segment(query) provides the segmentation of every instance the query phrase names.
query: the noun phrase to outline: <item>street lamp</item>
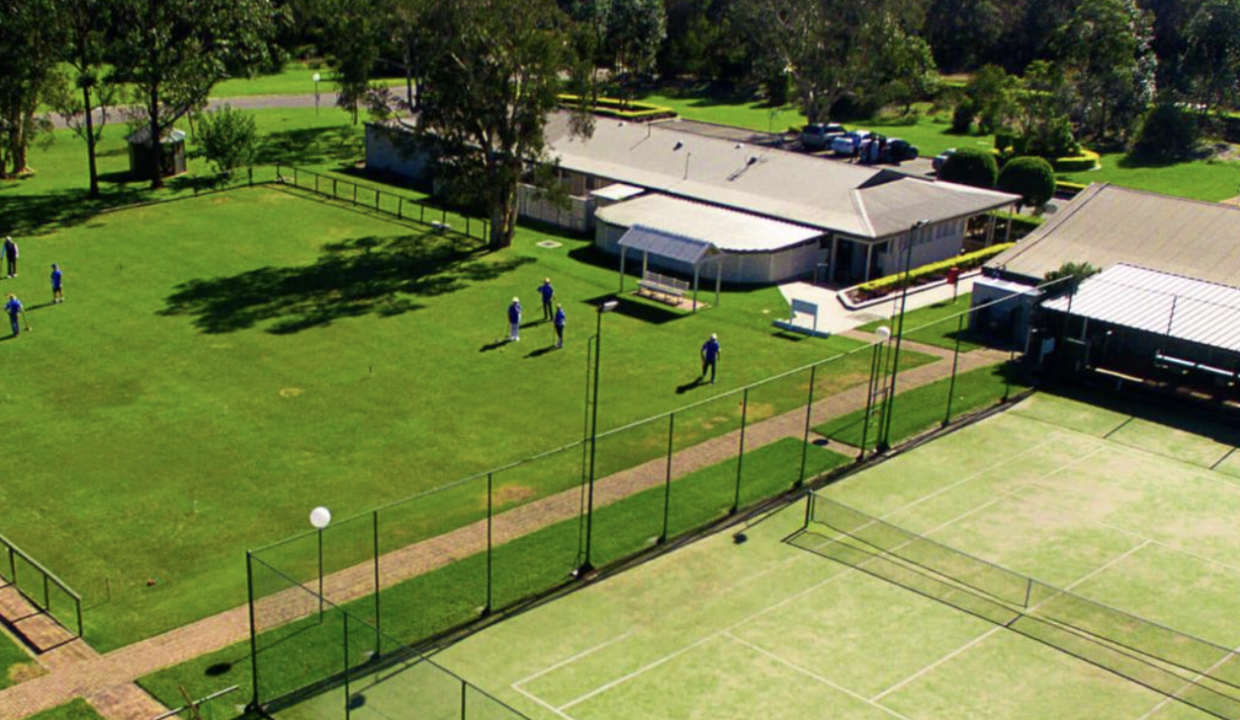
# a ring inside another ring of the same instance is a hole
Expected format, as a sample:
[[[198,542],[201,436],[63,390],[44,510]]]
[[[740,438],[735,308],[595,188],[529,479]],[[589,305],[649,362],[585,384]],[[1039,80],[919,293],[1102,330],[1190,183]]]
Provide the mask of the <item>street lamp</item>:
[[[318,567],[320,611],[320,621],[322,620],[324,609],[323,546],[323,530],[330,524],[332,517],[330,510],[321,506],[313,509],[309,516],[310,523],[316,530],[318,538]]]
[[[906,239],[903,287],[900,301],[899,322],[896,332],[896,342],[892,357],[892,376],[881,429],[877,447],[880,452],[886,450],[890,447],[889,440],[890,428],[893,412],[898,374],[898,364],[903,334],[905,327],[905,312],[910,283],[910,278],[912,251],[917,231],[929,224],[930,220],[922,219],[914,223],[909,232]]]
[[[590,449],[589,456],[587,481],[588,482],[586,516],[585,543],[583,562],[577,571],[578,578],[593,569],[591,561],[591,549],[596,447],[597,429],[598,399],[601,358],[601,323],[603,315],[616,309],[620,303],[615,299],[604,302],[597,309],[596,333],[593,339],[595,344],[595,357],[593,373],[593,385],[589,445]]]
[[[318,85],[321,79],[320,73],[316,72],[311,76],[314,83],[315,106],[316,108],[316,117],[319,113],[319,106],[320,100],[319,87]]]
[[[882,348],[889,340],[891,336],[891,329],[885,325],[878,328],[875,333],[881,340],[873,344],[873,348],[869,381],[867,388],[867,395],[866,406],[863,418],[863,427],[860,447],[861,451],[857,461],[864,460],[870,422],[874,400],[878,393],[880,384],[879,371],[882,366],[881,360],[882,356]]]

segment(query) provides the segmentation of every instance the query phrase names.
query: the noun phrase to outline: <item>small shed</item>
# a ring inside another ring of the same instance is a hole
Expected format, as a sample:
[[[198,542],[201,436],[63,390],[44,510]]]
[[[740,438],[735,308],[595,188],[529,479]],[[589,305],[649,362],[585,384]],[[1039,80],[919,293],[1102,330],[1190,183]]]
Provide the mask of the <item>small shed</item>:
[[[162,176],[167,177],[187,173],[185,143],[187,136],[183,131],[173,128],[165,133],[161,141],[163,147],[162,160]],[[150,140],[151,135],[149,126],[144,126],[128,136],[127,141],[129,146],[130,172],[133,176],[145,179],[150,179],[151,156],[154,150]]]

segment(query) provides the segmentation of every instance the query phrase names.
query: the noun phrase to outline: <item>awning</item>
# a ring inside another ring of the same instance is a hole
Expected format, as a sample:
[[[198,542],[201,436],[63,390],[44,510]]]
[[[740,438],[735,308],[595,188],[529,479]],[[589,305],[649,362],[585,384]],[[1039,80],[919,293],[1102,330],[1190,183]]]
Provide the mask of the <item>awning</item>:
[[[718,254],[718,249],[712,244],[696,239],[684,237],[641,225],[634,225],[617,241],[621,248],[632,249],[696,266],[707,256]]]
[[[725,253],[772,252],[786,248],[799,246],[824,236],[821,230],[658,194],[648,194],[638,198],[599,209],[596,216],[601,222],[624,228],[640,226],[667,234],[704,242]]]
[[[1223,285],[1123,264],[1118,264],[1085,280],[1071,298],[1065,296],[1046,302],[1044,308],[1114,325],[1165,336],[1170,338],[1240,353],[1240,289]]]

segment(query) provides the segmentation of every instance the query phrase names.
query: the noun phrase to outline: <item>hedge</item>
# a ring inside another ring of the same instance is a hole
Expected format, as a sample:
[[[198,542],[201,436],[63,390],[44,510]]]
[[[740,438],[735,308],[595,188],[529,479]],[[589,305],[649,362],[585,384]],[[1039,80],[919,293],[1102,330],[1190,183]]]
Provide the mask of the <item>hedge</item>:
[[[1086,149],[1082,149],[1080,155],[1056,158],[1051,162],[1057,173],[1072,173],[1090,171],[1100,166],[1100,155],[1096,152]]]
[[[910,272],[887,276],[870,281],[857,286],[858,291],[867,293],[903,284],[907,275],[909,283],[914,284],[921,280],[944,274],[954,266],[963,271],[976,267],[1007,249],[1013,247],[1015,243],[1000,243],[984,249],[942,261],[925,265],[915,269]]]
[[[662,119],[676,117],[676,112],[672,109],[667,107],[633,101],[627,102],[613,98],[596,98],[590,110],[597,115],[635,121]],[[584,100],[581,96],[565,94],[559,94],[558,98],[560,105],[572,108],[579,108]]]

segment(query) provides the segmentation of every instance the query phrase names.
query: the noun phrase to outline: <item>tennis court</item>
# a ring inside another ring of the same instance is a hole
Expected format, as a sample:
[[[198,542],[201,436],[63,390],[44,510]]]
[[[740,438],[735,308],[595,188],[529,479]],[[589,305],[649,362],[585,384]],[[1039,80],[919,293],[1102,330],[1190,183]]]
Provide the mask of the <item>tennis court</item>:
[[[867,521],[850,525],[851,546],[841,545],[838,519],[795,536],[806,520],[805,502],[776,512],[745,530],[749,541],[736,545],[730,533],[714,536],[493,627],[441,653],[435,659],[534,720],[618,720],[700,718],[902,718],[909,720],[1061,718],[1175,720],[1239,717],[1240,683],[1233,650],[1240,639],[1240,460],[1227,425],[1039,394],[1004,412],[844,480],[820,493],[824,507]],[[402,696],[416,708],[415,686],[392,671],[380,682],[354,684],[353,718],[386,716],[368,697]],[[884,576],[873,557],[859,561],[838,549],[862,547],[856,539],[882,546],[910,561]],[[962,582],[938,593],[900,575],[947,558],[937,569]],[[314,704],[343,702],[335,692],[279,716],[283,718],[314,718]],[[967,587],[980,587],[993,607],[1016,607],[1011,616],[979,610]],[[1155,659],[1121,651],[1145,641],[1167,651]],[[875,527],[902,539],[897,542],[875,540]],[[1122,659],[1107,670],[1106,654]]]

